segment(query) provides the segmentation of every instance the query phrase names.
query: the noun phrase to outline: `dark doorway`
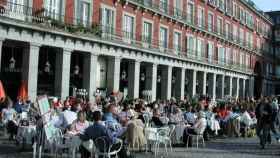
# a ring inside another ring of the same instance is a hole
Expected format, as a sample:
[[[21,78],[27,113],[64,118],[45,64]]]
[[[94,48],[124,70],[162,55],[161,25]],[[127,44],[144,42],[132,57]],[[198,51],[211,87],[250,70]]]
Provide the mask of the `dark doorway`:
[[[257,99],[261,97],[262,89],[263,76],[262,75],[262,67],[260,62],[256,62],[254,69],[255,76],[254,87],[254,95],[256,98]]]

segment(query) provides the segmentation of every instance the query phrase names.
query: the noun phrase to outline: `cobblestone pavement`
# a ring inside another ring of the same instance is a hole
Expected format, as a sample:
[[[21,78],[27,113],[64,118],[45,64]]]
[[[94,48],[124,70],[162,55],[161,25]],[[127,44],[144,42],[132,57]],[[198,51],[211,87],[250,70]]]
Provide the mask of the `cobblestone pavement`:
[[[275,157],[280,158],[280,144],[275,141],[270,145],[267,146],[266,149],[260,149],[257,138],[226,138],[222,139],[211,140],[210,142],[206,142],[206,147],[197,149],[193,148],[173,147],[173,152],[169,152],[168,155],[165,154],[163,149],[161,149],[159,155],[156,157],[160,158],[162,157],[175,158],[271,158]],[[27,150],[21,151],[19,146],[14,143],[7,140],[6,138],[0,137],[0,158],[32,158],[32,151],[31,147],[26,146]],[[150,158],[154,157],[153,153],[149,152],[148,153],[142,152],[144,153],[136,153],[135,156],[137,158]],[[50,156],[44,155],[43,158],[47,158]]]

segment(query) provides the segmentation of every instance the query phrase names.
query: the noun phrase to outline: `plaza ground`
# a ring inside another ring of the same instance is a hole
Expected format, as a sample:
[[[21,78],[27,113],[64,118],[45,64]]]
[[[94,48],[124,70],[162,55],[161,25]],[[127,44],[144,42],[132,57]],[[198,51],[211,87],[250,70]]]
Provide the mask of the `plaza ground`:
[[[191,148],[175,147],[173,148],[173,152],[169,152],[167,156],[161,148],[158,158],[164,157],[173,158],[275,158],[280,157],[280,144],[275,141],[265,149],[260,149],[260,146],[258,144],[258,140],[255,136],[254,138],[228,138],[211,140],[210,142],[206,142],[206,147],[204,148],[199,147],[199,149],[195,148]],[[9,142],[6,137],[5,139],[2,135],[0,138],[0,158],[32,158],[32,150],[30,149],[23,151],[20,150],[19,146],[12,142]],[[142,152],[144,153],[138,153],[134,156],[137,158],[150,158],[154,157],[153,153],[149,152],[148,153]],[[43,158],[49,157],[46,154]]]

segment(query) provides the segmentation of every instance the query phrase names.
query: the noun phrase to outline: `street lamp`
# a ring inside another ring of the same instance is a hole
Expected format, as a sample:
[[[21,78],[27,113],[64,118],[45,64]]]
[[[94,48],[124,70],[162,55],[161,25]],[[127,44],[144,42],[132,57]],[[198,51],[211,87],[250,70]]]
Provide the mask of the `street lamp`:
[[[145,79],[145,74],[143,73],[141,73],[140,78],[141,81],[144,81]]]
[[[157,82],[160,83],[161,81],[161,76],[159,74],[157,77]]]

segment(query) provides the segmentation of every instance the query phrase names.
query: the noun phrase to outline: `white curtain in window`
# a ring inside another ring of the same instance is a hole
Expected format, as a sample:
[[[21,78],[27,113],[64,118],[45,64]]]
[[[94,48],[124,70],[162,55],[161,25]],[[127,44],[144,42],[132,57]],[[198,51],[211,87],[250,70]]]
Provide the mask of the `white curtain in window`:
[[[160,29],[160,42],[162,47],[167,48],[167,29],[162,27]]]
[[[152,33],[152,24],[147,22],[144,22],[143,27],[143,31],[144,41],[148,43],[151,43]]]
[[[132,39],[133,38],[134,26],[134,18],[130,16],[126,15],[125,14],[123,21],[123,30],[126,38]]]
[[[102,8],[101,20],[103,31],[108,32],[106,33],[111,33],[113,32],[114,24],[114,11],[110,9],[106,8]]]
[[[213,43],[209,42],[208,43],[208,61],[211,62],[212,62],[213,55],[214,49]]]
[[[82,23],[85,27],[86,26],[89,24],[89,3],[82,2],[81,5],[81,14],[82,12],[80,20],[81,18],[82,21]]]

